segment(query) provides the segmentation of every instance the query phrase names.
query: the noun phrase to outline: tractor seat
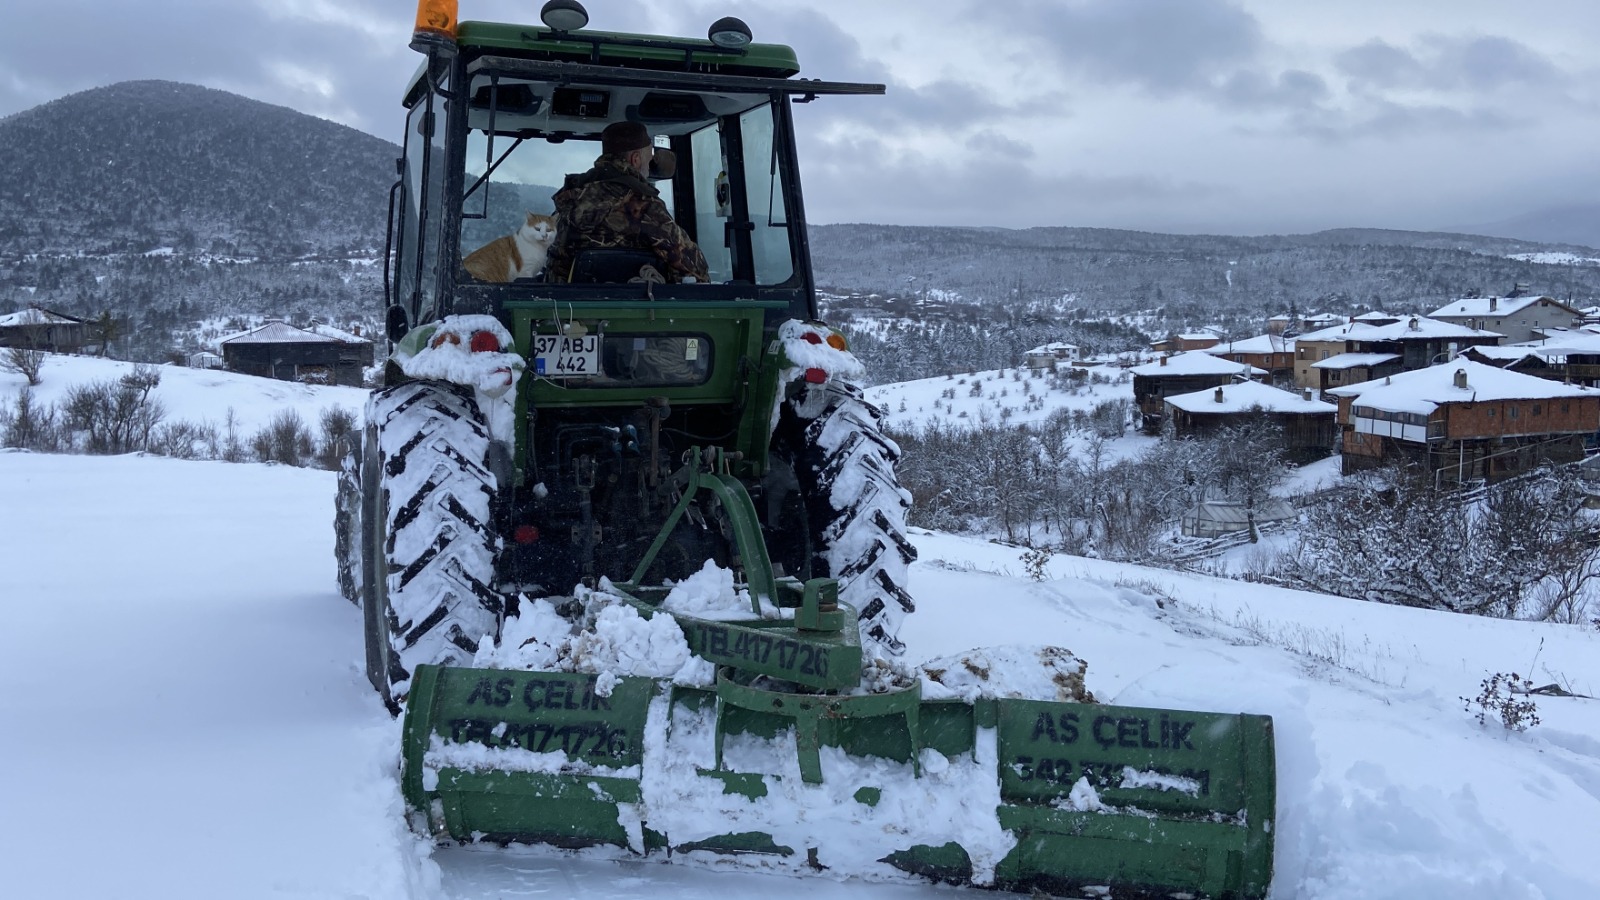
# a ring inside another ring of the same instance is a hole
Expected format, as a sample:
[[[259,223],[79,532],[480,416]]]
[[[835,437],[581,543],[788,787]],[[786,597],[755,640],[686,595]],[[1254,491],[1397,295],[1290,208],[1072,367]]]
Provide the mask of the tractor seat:
[[[570,278],[570,283],[625,283],[640,278],[644,267],[659,267],[657,257],[652,252],[630,249],[608,248],[594,248],[580,251],[575,257]]]

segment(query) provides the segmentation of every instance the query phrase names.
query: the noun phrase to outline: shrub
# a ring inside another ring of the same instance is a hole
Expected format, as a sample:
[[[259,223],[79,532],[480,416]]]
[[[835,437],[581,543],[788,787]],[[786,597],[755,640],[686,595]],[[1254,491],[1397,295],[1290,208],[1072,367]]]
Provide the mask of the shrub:
[[[1477,697],[1471,699],[1460,697],[1466,711],[1473,714],[1480,726],[1487,726],[1491,717],[1499,720],[1507,731],[1522,732],[1540,723],[1536,705],[1529,695],[1533,688],[1532,682],[1516,673],[1496,673],[1482,681],[1481,690]]]
[[[316,461],[320,467],[331,470],[338,470],[341,465],[346,439],[356,431],[357,425],[355,413],[343,407],[331,406],[324,409],[320,416],[320,433]]]
[[[251,449],[258,460],[264,462],[277,462],[295,466],[304,466],[314,453],[314,442],[311,432],[296,410],[291,408],[280,411],[267,426],[258,431],[251,439]]]

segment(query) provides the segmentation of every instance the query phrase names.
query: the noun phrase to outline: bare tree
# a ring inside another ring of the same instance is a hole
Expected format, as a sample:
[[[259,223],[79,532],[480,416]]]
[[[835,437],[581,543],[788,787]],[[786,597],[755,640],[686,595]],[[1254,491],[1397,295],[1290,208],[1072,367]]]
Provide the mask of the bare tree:
[[[24,345],[16,345],[5,348],[0,355],[0,370],[13,372],[23,375],[29,386],[38,386],[41,382],[40,374],[46,354],[44,351]]]

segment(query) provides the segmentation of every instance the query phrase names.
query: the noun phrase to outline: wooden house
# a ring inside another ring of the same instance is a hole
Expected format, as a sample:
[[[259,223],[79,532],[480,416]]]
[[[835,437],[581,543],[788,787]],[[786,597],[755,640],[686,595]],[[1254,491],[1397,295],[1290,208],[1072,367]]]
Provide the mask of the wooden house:
[[[1243,423],[1252,416],[1265,415],[1282,429],[1287,459],[1302,463],[1324,458],[1332,452],[1338,431],[1336,420],[1337,407],[1333,404],[1313,399],[1309,390],[1293,393],[1255,382],[1244,381],[1165,398],[1174,435],[1179,437],[1204,435],[1226,427]]]
[[[1223,359],[1203,351],[1193,351],[1170,356],[1165,356],[1152,363],[1132,368],[1134,399],[1140,415],[1142,428],[1148,433],[1158,433],[1166,416],[1165,398],[1233,383],[1237,381],[1263,377],[1267,374],[1264,370]]]
[[[222,339],[219,343],[228,370],[280,380],[358,386],[363,385],[363,370],[374,362],[374,349],[371,341],[324,326],[301,329],[275,320],[250,331]]]
[[[1285,338],[1280,334],[1269,333],[1245,339],[1234,341],[1224,341],[1206,351],[1221,358],[1234,362],[1252,366],[1267,372],[1272,383],[1288,384],[1293,381],[1294,358],[1296,342],[1295,338]]]
[[[0,348],[17,347],[59,353],[79,353],[89,341],[88,323],[82,319],[40,308],[33,307],[0,316]]]
[[[1295,364],[1295,384],[1321,390],[1327,385],[1346,385],[1353,382],[1342,375],[1338,383],[1323,373],[1339,372],[1343,365],[1321,366],[1315,365],[1346,353],[1371,354],[1392,354],[1397,357],[1399,371],[1411,371],[1446,361],[1471,346],[1496,345],[1502,342],[1502,335],[1453,323],[1442,322],[1420,316],[1410,316],[1403,320],[1383,325],[1370,325],[1357,322],[1305,334],[1296,339]]]
[[[1327,394],[1337,399],[1343,443],[1343,472],[1347,474],[1398,459],[1420,464],[1438,481],[1500,480],[1547,463],[1569,463],[1583,458],[1586,443],[1600,430],[1600,389],[1557,382],[1458,358],[1448,364],[1397,374],[1377,381],[1329,390]]]

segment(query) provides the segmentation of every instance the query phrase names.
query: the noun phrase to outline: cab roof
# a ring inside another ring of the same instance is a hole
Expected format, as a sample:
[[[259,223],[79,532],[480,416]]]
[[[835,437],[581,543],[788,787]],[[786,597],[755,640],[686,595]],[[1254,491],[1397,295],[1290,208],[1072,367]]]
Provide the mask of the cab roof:
[[[571,31],[560,36],[548,29],[509,23],[463,21],[458,24],[457,45],[464,52],[534,60],[567,62],[626,69],[689,72],[780,79],[789,79],[801,71],[794,49],[786,45],[753,43],[739,51],[728,51],[704,39],[586,30]],[[410,98],[419,87],[426,67],[423,63],[408,84],[404,96]]]

